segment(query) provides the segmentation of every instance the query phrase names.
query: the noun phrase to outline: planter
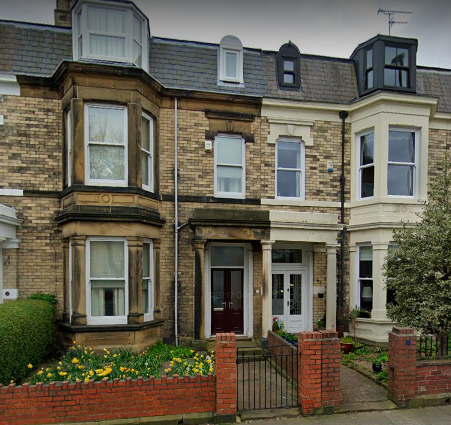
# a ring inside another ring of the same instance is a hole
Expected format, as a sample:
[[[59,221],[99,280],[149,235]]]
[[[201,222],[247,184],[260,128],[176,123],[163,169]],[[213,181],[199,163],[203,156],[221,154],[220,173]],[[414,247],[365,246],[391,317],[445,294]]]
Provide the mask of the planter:
[[[354,344],[352,343],[343,343],[342,341],[341,346],[341,350],[342,350],[344,354],[349,354],[350,352],[354,352]]]
[[[378,373],[382,371],[382,364],[380,363],[374,363],[374,361],[372,364],[372,368],[373,372]]]
[[[338,338],[339,338],[343,337],[344,329],[344,327],[342,326],[338,326],[337,324],[337,328]]]

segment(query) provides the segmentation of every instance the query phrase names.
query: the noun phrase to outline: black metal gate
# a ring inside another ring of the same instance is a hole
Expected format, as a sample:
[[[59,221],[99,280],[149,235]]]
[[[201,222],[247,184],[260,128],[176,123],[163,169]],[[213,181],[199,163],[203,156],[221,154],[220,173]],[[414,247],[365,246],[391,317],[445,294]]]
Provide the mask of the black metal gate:
[[[241,347],[237,349],[237,406],[239,411],[296,407],[298,406],[298,377],[299,355],[296,348],[285,345],[269,346],[263,350],[255,350],[255,347]]]

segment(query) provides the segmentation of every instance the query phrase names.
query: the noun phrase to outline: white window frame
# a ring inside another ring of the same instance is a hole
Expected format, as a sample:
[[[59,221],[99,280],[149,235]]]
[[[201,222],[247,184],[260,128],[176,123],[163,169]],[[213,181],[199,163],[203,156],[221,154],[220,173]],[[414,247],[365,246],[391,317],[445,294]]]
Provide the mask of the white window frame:
[[[85,147],[85,185],[112,186],[118,186],[122,187],[128,185],[128,126],[127,107],[125,106],[105,104],[89,103],[84,105]],[[124,111],[124,145],[93,142],[90,142],[89,137],[89,108],[115,109]],[[124,180],[117,180],[95,179],[90,178],[90,151],[89,147],[92,145],[103,146],[124,147]]]
[[[154,314],[154,259],[153,240],[144,240],[143,243],[150,245],[149,253],[150,251],[149,266],[150,276],[142,276],[143,281],[148,279],[148,294],[149,300],[148,298],[149,311],[148,313],[144,312],[144,321],[149,321],[153,320]],[[144,250],[143,253],[144,256]]]
[[[369,243],[365,243],[357,246],[357,262],[356,266],[357,270],[356,271],[357,281],[356,296],[357,294],[356,304],[358,308],[362,308],[360,303],[361,297],[361,281],[371,281],[372,283],[373,308],[374,310],[374,250],[373,246]],[[361,256],[360,251],[362,247],[370,247],[372,254],[372,278],[360,278],[360,260]]]
[[[244,84],[243,65],[243,48],[241,43],[239,39],[233,36],[225,36],[221,41],[220,45],[219,58],[219,80],[224,82],[237,83]],[[227,76],[226,71],[226,53],[231,53],[236,55],[236,77]]]
[[[417,129],[397,127],[389,127],[388,133],[387,152],[387,165],[386,169],[387,175],[387,196],[391,198],[400,198],[413,199],[418,197],[419,177],[418,166],[419,168],[419,156],[420,134],[419,130]],[[395,131],[411,133],[415,133],[414,154],[414,163],[389,161],[390,134],[390,131]],[[413,186],[412,195],[390,195],[388,185],[388,169],[389,165],[394,165],[413,166]]]
[[[222,134],[218,134],[215,138],[214,159],[214,197],[226,198],[245,199],[246,183],[246,167],[245,146],[245,142],[243,138],[239,135]],[[216,146],[216,141],[221,138],[234,139],[241,139],[242,153],[242,161],[241,165],[221,163],[218,163],[218,150]],[[241,192],[223,192],[218,190],[218,174],[217,172],[218,166],[234,168],[241,168]]]
[[[305,145],[301,139],[279,138],[276,142],[276,167],[275,190],[275,199],[294,200],[305,200]],[[278,179],[278,171],[300,172],[300,197],[286,197],[277,195]],[[283,168],[278,166],[278,142],[295,143],[300,145],[300,168]]]
[[[72,121],[71,110],[68,110],[67,114],[66,115],[66,130],[67,152],[67,185],[69,188],[72,184],[72,151],[73,147],[72,142]]]
[[[149,152],[143,148],[141,142],[141,152],[147,155],[147,161],[148,173],[150,182],[149,186],[142,181],[142,188],[149,191],[154,192],[154,171],[153,162],[154,140],[154,119],[149,115],[143,112],[141,117],[149,121]]]
[[[72,13],[73,31],[73,56],[74,60],[78,60],[82,58],[131,63],[148,71],[148,31],[148,24],[147,19],[133,4],[122,4],[118,2],[108,2],[96,0],[79,1],[74,9]],[[111,9],[127,12],[125,33],[104,33],[92,30],[88,30],[87,20],[89,7],[94,7],[104,9]],[[109,37],[117,37],[125,39],[125,57],[106,56],[91,54],[89,50],[89,37],[91,34],[102,35]],[[142,33],[142,43],[141,66],[134,62],[133,54],[134,33],[134,17],[141,21]],[[79,51],[79,41],[81,37],[82,52]]]
[[[374,198],[375,194],[377,181],[376,178],[376,165],[374,156],[376,151],[376,144],[375,133],[374,129],[370,129],[357,135],[357,183],[358,181],[357,188],[358,194],[357,199],[364,200]],[[373,134],[373,163],[369,164],[362,165],[360,164],[361,160],[361,138],[369,134]],[[371,168],[369,167],[374,167],[374,180],[373,195],[371,196],[362,197],[362,170],[366,168]]]
[[[126,324],[129,311],[129,287],[128,244],[126,238],[116,237],[109,237],[105,238],[99,237],[89,237],[86,241],[85,268],[86,266],[86,301],[87,325]],[[124,310],[125,314],[122,316],[91,316],[91,287],[90,264],[90,245],[92,241],[99,242],[115,242],[119,241],[124,243],[124,278],[95,278],[95,280],[123,280],[125,286],[124,291],[125,295],[124,297],[125,306]]]

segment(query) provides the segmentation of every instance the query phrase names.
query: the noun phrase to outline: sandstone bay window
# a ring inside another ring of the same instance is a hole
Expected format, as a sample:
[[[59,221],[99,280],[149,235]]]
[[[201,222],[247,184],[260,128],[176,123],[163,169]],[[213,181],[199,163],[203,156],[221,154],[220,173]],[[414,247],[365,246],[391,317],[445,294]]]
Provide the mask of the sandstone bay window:
[[[85,184],[96,185],[126,186],[128,169],[127,166],[128,159],[127,149],[128,145],[127,140],[127,110],[125,106],[117,106],[90,104],[85,104],[85,142],[86,146],[85,167]]]
[[[143,274],[142,281],[142,294],[143,306],[144,320],[148,321],[153,319],[153,308],[154,310],[153,301],[153,245],[152,241],[145,241],[143,244],[143,265],[142,270]]]
[[[142,187],[147,190],[152,191],[154,190],[153,165],[153,138],[154,132],[153,119],[148,115],[143,113],[141,120],[141,153],[142,175]]]
[[[387,181],[387,191],[388,195],[403,196],[409,196],[411,197],[415,195],[416,183],[417,143],[417,133],[414,131],[409,131],[397,129],[389,129],[389,135]]]
[[[128,302],[128,265],[127,244],[125,239],[121,238],[110,238],[106,239],[88,238],[86,246],[87,300],[88,324],[127,324]]]
[[[373,306],[373,272],[372,268],[373,264],[373,254],[371,246],[360,246],[359,249],[358,277],[359,300],[359,307],[366,310],[371,311]]]
[[[360,135],[359,140],[359,172],[360,198],[365,198],[374,196],[374,177],[375,173],[374,160],[374,132],[370,132],[365,134]]]
[[[72,143],[72,118],[71,111],[69,110],[66,115],[66,127],[67,161],[67,186],[71,186],[72,182],[72,148],[73,150]]]
[[[218,135],[215,139],[215,147],[214,151],[215,157],[215,197],[241,198],[245,198],[245,144],[243,138],[237,135]]]
[[[100,2],[84,0],[78,2],[73,12],[73,48],[75,60],[84,58],[91,59],[133,63],[138,66],[147,69],[148,65],[147,55],[143,54],[147,49],[148,31],[147,20],[134,5],[117,2]]]
[[[300,141],[292,140],[284,140],[282,139],[277,141],[276,158],[277,169],[276,174],[276,186],[277,190],[276,197],[283,198],[304,199],[304,146]]]

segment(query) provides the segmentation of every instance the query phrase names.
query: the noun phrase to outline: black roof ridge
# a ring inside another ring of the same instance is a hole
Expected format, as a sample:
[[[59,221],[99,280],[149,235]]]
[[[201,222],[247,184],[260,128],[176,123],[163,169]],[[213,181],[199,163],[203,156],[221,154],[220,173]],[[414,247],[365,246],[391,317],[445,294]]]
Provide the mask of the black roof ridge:
[[[45,29],[61,31],[66,32],[72,32],[72,28],[70,28],[62,26],[58,26],[50,24],[35,23],[23,21],[9,20],[0,19],[0,24],[9,24],[14,25],[19,24],[20,26],[35,27],[39,27],[34,29]]]
[[[450,72],[451,74],[451,69],[449,68],[435,67],[419,65],[416,65],[416,68],[420,70],[430,71],[445,72]]]

